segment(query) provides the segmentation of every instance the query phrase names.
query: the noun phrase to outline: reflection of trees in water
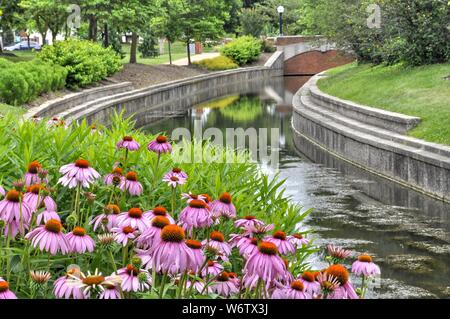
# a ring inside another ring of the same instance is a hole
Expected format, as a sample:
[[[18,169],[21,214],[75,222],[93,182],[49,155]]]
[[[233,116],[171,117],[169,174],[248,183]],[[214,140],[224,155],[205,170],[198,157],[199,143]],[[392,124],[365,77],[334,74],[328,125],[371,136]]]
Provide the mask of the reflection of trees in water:
[[[225,117],[233,121],[246,122],[253,120],[260,116],[263,112],[263,108],[261,106],[261,101],[258,97],[248,96],[244,96],[234,103],[224,108],[219,109],[220,113]]]

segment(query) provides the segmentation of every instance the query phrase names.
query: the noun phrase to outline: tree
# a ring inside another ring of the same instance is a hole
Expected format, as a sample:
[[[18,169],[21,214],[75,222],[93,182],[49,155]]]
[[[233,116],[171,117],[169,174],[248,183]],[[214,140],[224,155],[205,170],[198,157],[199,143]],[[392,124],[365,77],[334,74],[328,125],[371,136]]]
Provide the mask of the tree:
[[[256,38],[259,38],[263,32],[268,21],[268,18],[259,11],[254,8],[243,8],[239,16],[240,20],[240,25],[239,32],[244,35],[250,35]]]

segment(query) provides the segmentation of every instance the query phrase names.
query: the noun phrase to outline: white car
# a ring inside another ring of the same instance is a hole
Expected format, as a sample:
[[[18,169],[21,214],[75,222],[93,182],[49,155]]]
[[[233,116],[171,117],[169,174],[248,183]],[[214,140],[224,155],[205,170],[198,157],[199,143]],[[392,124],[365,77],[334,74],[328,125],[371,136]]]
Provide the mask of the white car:
[[[4,47],[3,49],[6,51],[24,50],[28,50],[32,49],[39,50],[41,49],[41,45],[39,43],[32,41],[31,40],[28,44],[28,41],[22,41],[13,45]]]

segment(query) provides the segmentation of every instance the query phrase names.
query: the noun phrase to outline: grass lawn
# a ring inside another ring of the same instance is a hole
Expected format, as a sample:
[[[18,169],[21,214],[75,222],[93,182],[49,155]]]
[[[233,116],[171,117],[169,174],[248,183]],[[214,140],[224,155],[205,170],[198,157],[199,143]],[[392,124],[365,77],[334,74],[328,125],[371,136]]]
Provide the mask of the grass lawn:
[[[141,64],[154,65],[167,63],[169,62],[168,45],[166,41],[165,45],[164,54],[154,58],[141,58],[141,55],[139,51],[137,51],[137,62]],[[181,42],[176,42],[171,45],[172,51],[172,60],[174,61],[180,59],[187,58],[186,45]],[[130,55],[130,48],[131,48],[130,44],[123,44],[122,48],[126,55],[122,61],[124,63],[129,63]],[[214,48],[204,46],[203,52],[207,53],[210,52],[214,52]]]
[[[15,51],[5,51],[2,53],[6,53],[5,55],[1,54],[0,55],[1,58],[4,58],[12,62],[16,62],[29,61],[34,59],[37,53],[37,51],[31,50],[19,50]],[[10,56],[9,54],[13,54],[15,56]]]
[[[19,116],[24,114],[26,110],[24,108],[20,107],[13,106],[1,103],[0,104],[0,115],[12,114],[15,116],[19,117]]]
[[[444,144],[450,145],[450,81],[443,78],[450,75],[450,64],[440,64],[410,68],[406,68],[399,65],[386,67],[387,66],[358,65],[353,63],[328,71],[329,77],[325,79],[321,79],[318,84],[321,90],[331,95],[366,105],[422,118],[422,122],[418,127],[410,131],[409,135],[429,141]]]

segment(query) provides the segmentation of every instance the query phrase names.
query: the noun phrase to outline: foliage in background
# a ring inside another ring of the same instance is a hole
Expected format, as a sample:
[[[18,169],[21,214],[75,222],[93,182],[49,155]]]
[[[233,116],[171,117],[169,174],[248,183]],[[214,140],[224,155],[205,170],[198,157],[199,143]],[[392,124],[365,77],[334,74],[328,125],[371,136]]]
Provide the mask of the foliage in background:
[[[159,56],[158,38],[155,35],[152,31],[148,31],[144,36],[143,34],[143,40],[141,44],[139,45],[138,49],[141,54],[141,58],[155,57]]]
[[[111,47],[104,49],[101,45],[88,41],[71,39],[66,41],[58,42],[51,46],[45,46],[39,54],[38,59],[42,61],[49,62],[63,66],[68,71],[67,80],[68,87],[81,87],[86,86],[92,83],[97,82],[118,71],[122,68],[122,66],[120,58]]]
[[[253,37],[249,36],[243,36],[225,45],[221,50],[221,54],[231,59],[239,65],[241,66],[257,60],[261,53],[261,41]]]
[[[205,69],[213,71],[227,70],[231,69],[235,69],[239,67],[233,60],[224,56],[219,56],[214,58],[208,59],[204,59],[199,61],[193,62],[193,64]]]
[[[53,91],[63,88],[66,83],[67,72],[65,68],[49,63],[44,63],[36,61],[13,63],[0,58],[0,101],[12,105],[19,105],[31,101],[39,95],[46,92]]]
[[[401,62],[412,66],[427,64],[447,62],[450,57],[450,5],[447,0],[385,0],[379,2],[381,13],[380,28],[375,27],[369,28],[368,21],[372,12],[368,13],[366,8],[374,2],[367,0],[359,1],[351,0],[305,0],[301,2],[300,19],[299,23],[309,34],[321,34],[337,43],[340,48],[353,51],[360,61],[364,62],[393,64]]]
[[[258,38],[263,34],[265,28],[268,21],[267,16],[263,15],[260,11],[254,8],[244,8],[240,13],[239,17],[240,25],[239,31],[241,35],[248,35],[253,37]]]

